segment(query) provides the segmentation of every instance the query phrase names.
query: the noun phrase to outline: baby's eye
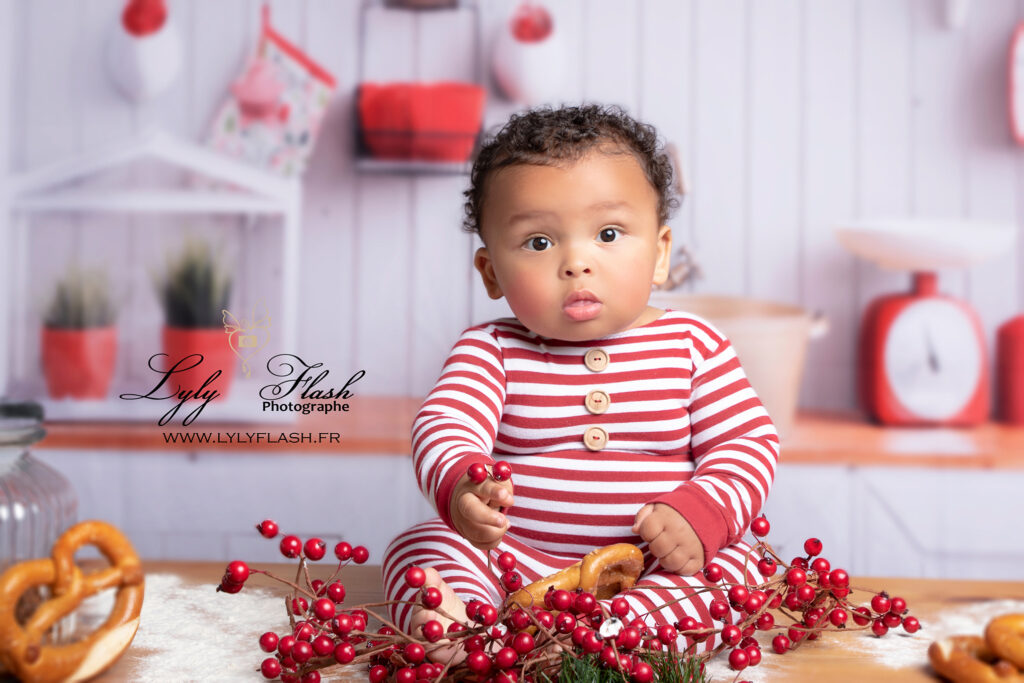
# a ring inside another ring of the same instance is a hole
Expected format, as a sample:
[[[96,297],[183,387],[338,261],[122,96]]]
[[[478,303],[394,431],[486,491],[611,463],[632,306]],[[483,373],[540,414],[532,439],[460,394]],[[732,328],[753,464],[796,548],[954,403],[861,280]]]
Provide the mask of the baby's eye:
[[[523,246],[525,249],[535,251],[543,251],[551,247],[551,242],[547,237],[539,236],[528,239]]]
[[[606,227],[601,229],[598,236],[599,241],[607,243],[616,241],[622,234],[622,230],[617,227]]]

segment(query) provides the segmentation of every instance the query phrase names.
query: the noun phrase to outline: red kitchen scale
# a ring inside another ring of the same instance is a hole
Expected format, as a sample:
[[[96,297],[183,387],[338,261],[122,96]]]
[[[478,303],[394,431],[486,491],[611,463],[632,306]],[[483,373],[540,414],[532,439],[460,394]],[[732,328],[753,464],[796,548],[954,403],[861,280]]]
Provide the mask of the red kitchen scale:
[[[884,295],[871,302],[865,310],[860,331],[858,367],[860,399],[865,410],[877,421],[885,425],[970,426],[983,422],[989,417],[990,374],[984,330],[977,313],[967,302],[939,292],[937,270],[968,267],[1004,251],[1014,243],[1014,225],[949,220],[903,219],[853,223],[837,228],[838,241],[851,252],[884,268],[911,271],[913,286],[909,292]]]

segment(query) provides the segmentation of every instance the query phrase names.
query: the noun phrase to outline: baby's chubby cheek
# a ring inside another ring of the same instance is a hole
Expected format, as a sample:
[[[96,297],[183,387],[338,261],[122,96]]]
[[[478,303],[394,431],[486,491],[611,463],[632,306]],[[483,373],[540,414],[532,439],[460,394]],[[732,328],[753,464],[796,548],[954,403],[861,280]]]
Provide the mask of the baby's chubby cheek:
[[[527,276],[515,276],[506,284],[502,285],[502,291],[512,311],[521,322],[530,327],[530,321],[551,317],[559,312],[561,304],[555,292],[550,291],[540,283],[539,278],[531,278]]]

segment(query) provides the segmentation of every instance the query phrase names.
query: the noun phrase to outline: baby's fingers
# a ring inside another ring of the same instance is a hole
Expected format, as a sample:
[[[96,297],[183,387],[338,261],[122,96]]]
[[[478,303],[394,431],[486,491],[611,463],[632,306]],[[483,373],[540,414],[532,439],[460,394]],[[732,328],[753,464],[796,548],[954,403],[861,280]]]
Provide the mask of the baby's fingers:
[[[500,482],[496,481],[487,481],[480,485],[476,489],[476,494],[483,503],[492,507],[504,508],[513,506],[512,483],[509,481]]]
[[[474,493],[465,493],[458,500],[456,504],[459,512],[462,516],[465,522],[459,530],[474,546],[483,550],[487,550],[497,546],[509,526],[509,521],[505,515],[487,505]]]
[[[658,535],[649,542],[649,549],[652,555],[663,561],[661,566],[664,566],[664,559],[668,557],[671,553],[677,549],[678,543],[668,535],[663,533]]]
[[[484,526],[474,527],[466,538],[476,547],[482,550],[489,550],[498,546],[507,529],[507,526],[499,527],[488,526]]]
[[[632,528],[632,532],[639,535],[640,533],[640,528],[645,519],[650,515],[653,510],[653,504],[649,503],[640,508],[635,517],[634,524]],[[650,540],[649,538],[644,540]]]
[[[662,519],[657,515],[648,513],[641,518],[642,511],[637,515],[638,521],[634,526],[639,536],[645,541],[650,543],[666,530]]]
[[[508,523],[506,516],[499,511],[487,505],[484,500],[476,493],[466,492],[459,497],[456,504],[458,512],[466,521],[478,526],[487,526],[504,529]]]

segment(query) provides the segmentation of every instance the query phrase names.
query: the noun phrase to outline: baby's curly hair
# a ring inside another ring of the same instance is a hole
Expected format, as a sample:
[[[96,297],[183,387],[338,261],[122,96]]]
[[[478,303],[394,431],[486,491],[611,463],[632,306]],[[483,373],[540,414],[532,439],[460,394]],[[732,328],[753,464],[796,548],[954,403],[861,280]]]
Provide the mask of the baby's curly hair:
[[[590,104],[558,108],[542,107],[513,115],[500,131],[482,145],[472,167],[469,189],[464,192],[465,198],[463,227],[466,231],[479,233],[487,182],[494,172],[512,165],[553,165],[563,162],[575,162],[596,146],[607,144],[634,155],[658,196],[658,219],[663,225],[680,202],[674,191],[672,164],[653,126],[639,122],[625,113],[620,107]]]

